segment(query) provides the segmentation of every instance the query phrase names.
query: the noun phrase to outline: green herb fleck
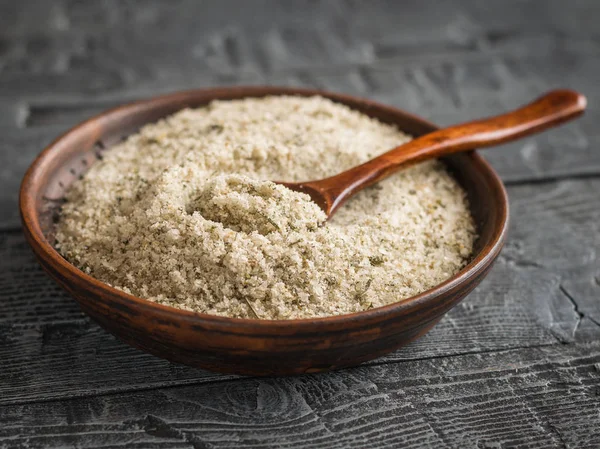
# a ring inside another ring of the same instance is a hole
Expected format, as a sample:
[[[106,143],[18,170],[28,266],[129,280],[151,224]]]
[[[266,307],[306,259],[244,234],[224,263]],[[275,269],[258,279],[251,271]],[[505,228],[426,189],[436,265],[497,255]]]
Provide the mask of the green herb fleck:
[[[370,258],[369,256],[369,261],[372,266],[380,266],[385,263],[385,259],[381,256],[371,256]]]

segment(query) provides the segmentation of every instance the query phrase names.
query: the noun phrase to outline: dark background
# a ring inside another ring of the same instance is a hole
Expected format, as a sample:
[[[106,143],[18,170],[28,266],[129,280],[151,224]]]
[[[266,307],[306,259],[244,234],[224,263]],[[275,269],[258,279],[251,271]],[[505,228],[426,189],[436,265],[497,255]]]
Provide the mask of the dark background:
[[[106,447],[170,448],[285,447],[586,448],[600,448],[600,131],[600,0],[445,1],[111,1],[0,1],[0,447]],[[29,162],[53,137],[84,118],[122,102],[179,89],[234,84],[273,84],[317,87],[365,96],[407,109],[443,125],[513,108],[552,87],[574,87],[589,96],[589,111],[581,120],[531,139],[485,153],[507,183],[513,219],[507,245],[490,276],[428,335],[402,350],[357,368],[328,374],[276,379],[236,378],[175,365],[125,346],[94,324],[37,266],[21,235],[16,198],[18,185]]]

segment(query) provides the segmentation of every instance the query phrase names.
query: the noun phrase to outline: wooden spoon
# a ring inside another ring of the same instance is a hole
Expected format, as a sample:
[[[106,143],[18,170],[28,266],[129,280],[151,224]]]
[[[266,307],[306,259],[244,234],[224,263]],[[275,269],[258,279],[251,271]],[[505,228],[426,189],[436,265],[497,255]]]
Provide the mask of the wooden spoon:
[[[362,164],[333,176],[319,180],[296,183],[280,182],[292,190],[307,193],[326,213],[329,218],[349,198],[361,190],[391,175],[400,169],[427,159],[431,159],[458,152],[471,150],[478,147],[487,147],[518,139],[538,132],[575,118],[584,112],[587,102],[586,97],[572,90],[555,90],[547,93],[531,103],[516,110],[497,116],[456,125],[427,134],[406,143]]]

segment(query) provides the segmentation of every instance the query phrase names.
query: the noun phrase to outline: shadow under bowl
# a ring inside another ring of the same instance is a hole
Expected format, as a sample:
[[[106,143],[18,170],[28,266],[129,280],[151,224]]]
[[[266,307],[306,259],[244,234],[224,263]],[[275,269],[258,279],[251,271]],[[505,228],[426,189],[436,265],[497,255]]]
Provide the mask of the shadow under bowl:
[[[357,365],[395,350],[427,332],[454,306],[481,282],[501,250],[508,226],[508,201],[503,184],[489,164],[474,152],[454,155],[443,159],[467,193],[479,236],[471,262],[457,274],[441,284],[421,294],[389,305],[358,313],[315,319],[265,321],[228,318],[190,312],[161,305],[124,293],[87,275],[65,260],[54,248],[54,224],[66,191],[110,147],[143,126],[186,107],[199,107],[216,99],[223,100],[274,95],[324,96],[385,122],[394,124],[407,133],[417,136],[433,131],[435,125],[400,110],[364,99],[315,90],[275,87],[231,87],[181,92],[162,96],[112,109],[75,127],[49,145],[30,166],[22,182],[20,193],[20,209],[25,235],[43,269],[63,288],[78,301],[82,309],[104,328],[128,344],[168,360],[219,372],[252,375],[287,375],[324,371]]]

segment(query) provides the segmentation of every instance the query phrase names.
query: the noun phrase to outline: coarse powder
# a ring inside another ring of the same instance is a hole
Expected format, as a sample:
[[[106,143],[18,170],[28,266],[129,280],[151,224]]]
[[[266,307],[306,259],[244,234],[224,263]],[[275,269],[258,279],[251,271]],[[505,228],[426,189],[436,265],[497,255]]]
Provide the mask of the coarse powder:
[[[141,130],[107,152],[69,191],[57,227],[57,248],[65,258],[90,275],[128,293],[176,308],[232,317],[275,319],[319,317],[355,312],[385,305],[424,292],[458,272],[469,260],[476,233],[464,192],[439,161],[430,161],[408,168],[354,196],[329,220],[309,197],[269,181],[303,181],[330,176],[359,164],[411,139],[398,129],[322,97],[273,96],[259,99],[216,101],[204,108],[183,110]]]

